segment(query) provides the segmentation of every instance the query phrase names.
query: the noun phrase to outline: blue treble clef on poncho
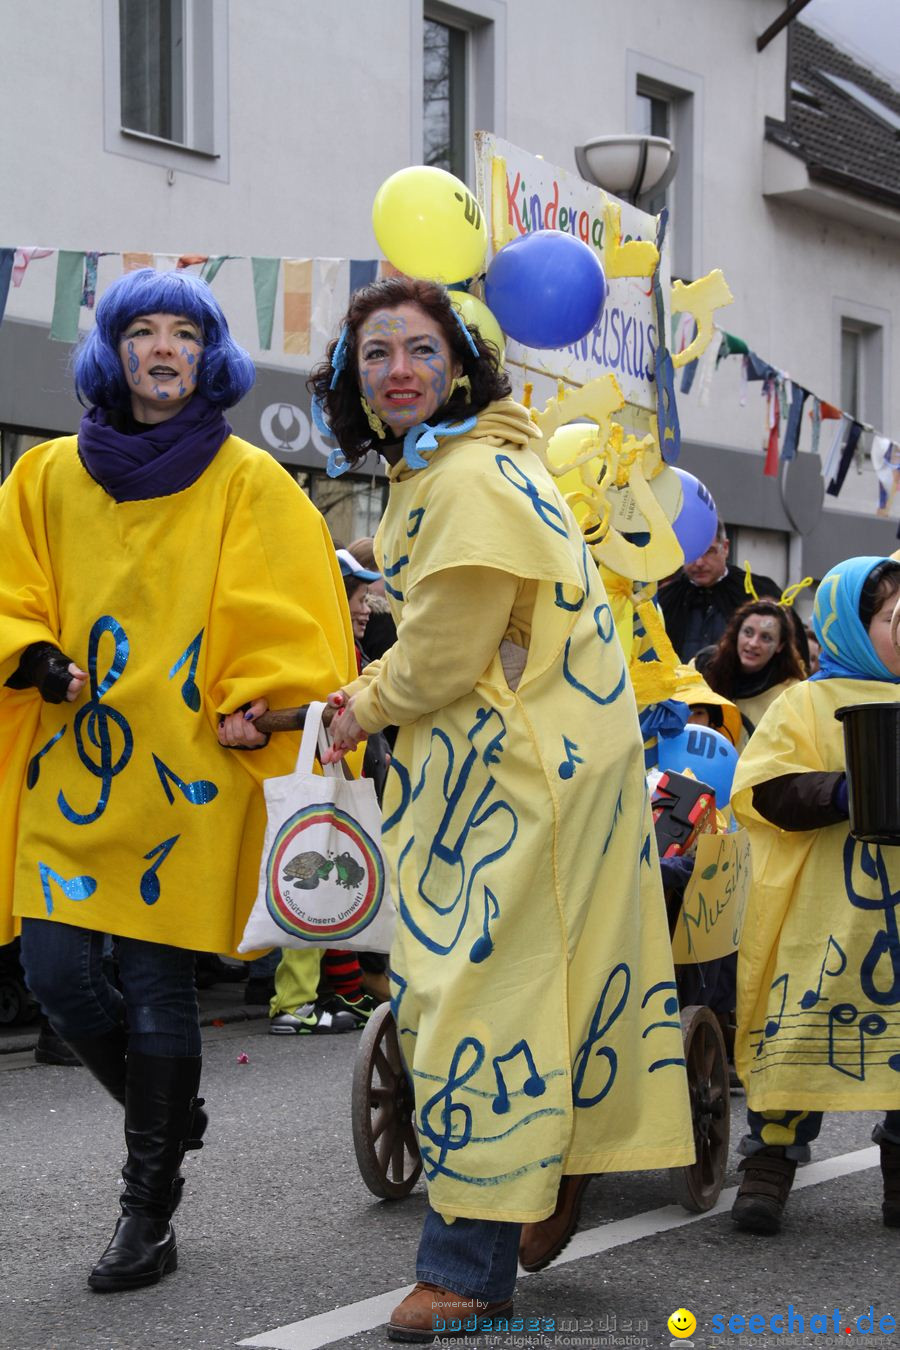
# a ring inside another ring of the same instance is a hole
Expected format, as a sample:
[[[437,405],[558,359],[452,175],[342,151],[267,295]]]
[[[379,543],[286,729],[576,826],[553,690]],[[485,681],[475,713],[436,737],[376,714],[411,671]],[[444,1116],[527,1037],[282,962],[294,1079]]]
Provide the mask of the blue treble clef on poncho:
[[[101,780],[100,796],[93,811],[83,814],[71,807],[60,789],[57,800],[62,813],[74,824],[88,824],[98,819],[107,807],[113,778],[125,768],[131,757],[133,749],[133,734],[128,722],[121,712],[102,703],[104,697],[123,673],[129,657],[129,643],[125,631],[115,619],[107,615],[94,622],[89,638],[88,663],[91,697],[75,716],[73,730],[79,759],[91,774]],[[115,641],[115,650],[112,662],[106,674],[99,683],[97,670],[100,640],[104,633],[109,633]],[[122,735],[122,750],[114,761],[109,722],[115,723]],[[99,763],[88,753],[83,732],[86,726],[86,739],[99,753]]]

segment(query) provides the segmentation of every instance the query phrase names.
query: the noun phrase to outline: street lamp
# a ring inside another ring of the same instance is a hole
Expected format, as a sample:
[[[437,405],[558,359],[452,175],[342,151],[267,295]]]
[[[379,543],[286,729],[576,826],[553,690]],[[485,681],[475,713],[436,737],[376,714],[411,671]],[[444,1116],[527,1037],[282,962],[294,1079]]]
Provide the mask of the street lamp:
[[[671,181],[677,169],[678,157],[672,143],[664,137],[634,134],[595,137],[574,149],[578,171],[584,179],[633,204],[649,194],[661,192]]]

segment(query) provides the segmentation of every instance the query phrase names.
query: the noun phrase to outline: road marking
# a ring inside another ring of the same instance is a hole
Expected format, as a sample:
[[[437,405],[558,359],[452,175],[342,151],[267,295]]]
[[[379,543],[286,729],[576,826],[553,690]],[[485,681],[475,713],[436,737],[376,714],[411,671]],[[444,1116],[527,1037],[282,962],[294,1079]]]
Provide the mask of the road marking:
[[[349,1336],[378,1328],[388,1321],[391,1311],[411,1289],[411,1285],[286,1325],[241,1341],[238,1345],[273,1350],[319,1350]],[[618,1247],[727,1213],[737,1192],[737,1186],[723,1190],[715,1207],[701,1214],[689,1214],[679,1206],[670,1205],[577,1233],[550,1269]],[[793,1186],[794,1191],[879,1166],[880,1151],[876,1146],[809,1164],[798,1171]],[[528,1278],[530,1273],[519,1270],[518,1281]]]

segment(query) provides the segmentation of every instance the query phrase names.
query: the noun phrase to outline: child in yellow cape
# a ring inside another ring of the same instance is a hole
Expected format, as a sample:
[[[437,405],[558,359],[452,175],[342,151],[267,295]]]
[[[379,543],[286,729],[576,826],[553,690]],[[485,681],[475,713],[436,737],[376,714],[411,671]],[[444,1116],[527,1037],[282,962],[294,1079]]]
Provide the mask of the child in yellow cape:
[[[737,1069],[748,1094],[748,1133],[740,1145],[742,1181],[731,1215],[739,1228],[760,1233],[777,1232],[798,1161],[806,1161],[826,1110],[887,1110],[873,1137],[880,1145],[884,1190],[883,1216],[886,1226],[900,1227],[900,956],[897,909],[900,898],[900,848],[858,842],[850,833],[842,727],[835,712],[844,705],[897,701],[900,678],[900,652],[891,640],[891,618],[900,588],[900,564],[876,557],[849,559],[825,574],[816,594],[813,628],[821,647],[820,669],[810,680],[790,686],[766,712],[739,763],[732,796],[733,812],[751,834],[754,883],[743,930],[738,967]]]
[[[416,1287],[391,1316],[388,1335],[399,1340],[432,1340],[435,1320],[506,1314],[511,1305],[521,1233],[523,1263],[536,1270],[557,1255],[574,1230],[581,1193],[591,1173],[689,1164],[694,1155],[675,984],[635,704],[605,591],[573,516],[530,446],[538,434],[525,409],[513,401],[493,348],[460,324],[445,292],[431,283],[392,278],[355,292],[341,338],[312,379],[340,447],[333,469],[362,458],[374,443],[390,462],[390,499],[375,545],[399,634],[394,647],[336,694],[332,730],[337,754],[388,724],[400,727],[385,793],[385,842],[400,919],[391,958],[394,1013],[415,1094],[417,1128],[430,1202],[418,1255]]]

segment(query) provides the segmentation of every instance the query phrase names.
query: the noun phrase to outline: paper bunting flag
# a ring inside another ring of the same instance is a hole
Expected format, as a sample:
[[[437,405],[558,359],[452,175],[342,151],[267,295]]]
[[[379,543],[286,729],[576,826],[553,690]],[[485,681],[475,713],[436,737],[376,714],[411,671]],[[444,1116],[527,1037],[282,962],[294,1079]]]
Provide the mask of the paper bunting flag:
[[[863,429],[859,422],[852,421],[841,452],[836,474],[827,485],[826,491],[829,495],[837,497],[842,489],[858,442]]]
[[[281,259],[268,257],[252,257],[253,282],[256,306],[259,343],[262,350],[271,350],[275,304]]]
[[[98,276],[98,261],[100,255],[98,251],[90,251],[85,253],[84,279],[80,304],[83,308],[94,309]]]
[[[777,476],[778,470],[778,459],[780,412],[780,401],[777,387],[778,381],[774,378],[769,378],[764,381],[763,392],[767,398],[767,420],[768,434],[766,444],[766,458],[763,473],[767,476]]]
[[[284,332],[283,351],[288,354],[308,355],[310,351],[310,331],[312,300],[312,260],[285,259],[283,266],[284,285],[283,290]]]
[[[210,257],[202,268],[200,276],[207,284],[211,285],[222,265],[227,259],[229,255],[219,255],[214,257]]]
[[[378,260],[362,260],[350,259],[349,289],[351,297],[356,290],[375,281],[378,271]]]
[[[155,259],[155,255],[147,252],[123,252],[122,256],[123,272],[126,273],[148,267],[154,267]]]
[[[797,455],[802,419],[803,407],[810,392],[794,382],[791,387],[791,396],[787,422],[781,453],[782,461],[792,460]]]
[[[31,262],[38,259],[50,256],[54,250],[47,248],[28,246],[30,247],[18,247],[15,251],[15,258],[12,271],[12,282],[14,287],[20,287],[24,279],[25,273]]]
[[[13,265],[15,257],[15,250],[11,248],[1,248],[0,253],[0,322],[2,322],[11,281]]]
[[[54,340],[71,343],[76,341],[78,334],[78,323],[84,286],[85,253],[61,249],[58,254],[54,303],[49,336]]]

